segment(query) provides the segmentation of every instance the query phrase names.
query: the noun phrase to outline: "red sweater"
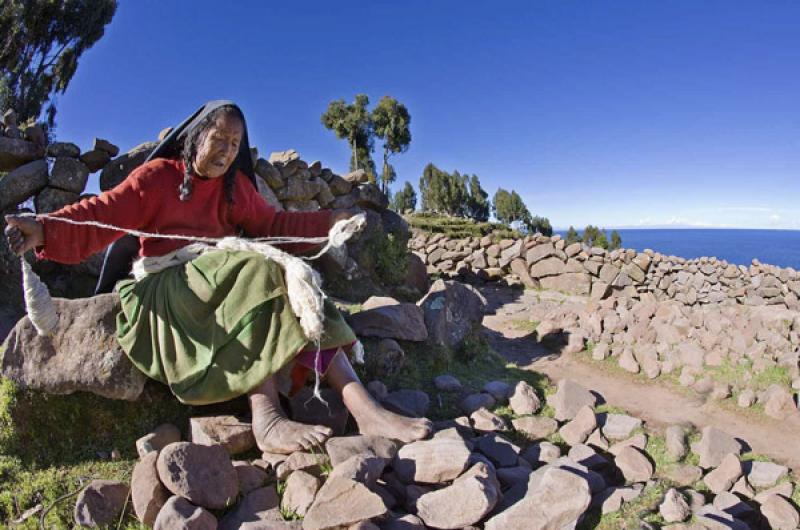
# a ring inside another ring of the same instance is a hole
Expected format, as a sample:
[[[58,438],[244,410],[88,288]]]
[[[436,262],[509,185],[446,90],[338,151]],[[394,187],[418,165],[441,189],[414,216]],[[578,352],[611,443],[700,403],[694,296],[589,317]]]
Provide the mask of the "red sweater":
[[[237,174],[234,189],[234,205],[229,205],[225,196],[223,178],[205,179],[193,176],[191,196],[188,201],[179,201],[179,187],[183,180],[184,166],[179,160],[155,159],[137,168],[118,186],[99,195],[65,207],[50,215],[84,221],[91,220],[124,228],[156,233],[211,237],[215,238],[238,235],[241,228],[248,237],[279,236],[319,237],[327,235],[331,220],[330,211],[306,213],[278,212],[265,201],[241,172]],[[37,257],[64,263],[78,263],[104,248],[125,234],[119,231],[86,226],[80,226],[47,219],[40,219],[44,226],[45,244],[37,253]],[[166,254],[190,243],[186,241],[154,238],[140,238],[140,256],[157,256]],[[308,245],[284,245],[283,249],[297,252],[313,248]]]

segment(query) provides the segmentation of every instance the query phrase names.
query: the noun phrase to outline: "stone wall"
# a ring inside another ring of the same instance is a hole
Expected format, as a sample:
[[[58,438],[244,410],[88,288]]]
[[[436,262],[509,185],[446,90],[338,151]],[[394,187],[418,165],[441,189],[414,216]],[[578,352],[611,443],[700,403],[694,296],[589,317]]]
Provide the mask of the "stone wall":
[[[773,305],[795,310],[800,309],[800,274],[793,269],[763,264],[754,259],[750,266],[734,265],[715,258],[685,259],[648,250],[640,252],[630,249],[608,251],[601,248],[590,248],[579,243],[568,244],[558,236],[548,237],[539,235],[496,241],[490,236],[480,238],[450,239],[443,235],[414,231],[409,247],[427,264],[428,273],[440,273],[446,276],[525,284],[526,286],[590,296],[597,300],[620,296],[640,300],[673,300],[689,306],[708,304],[758,306]]]

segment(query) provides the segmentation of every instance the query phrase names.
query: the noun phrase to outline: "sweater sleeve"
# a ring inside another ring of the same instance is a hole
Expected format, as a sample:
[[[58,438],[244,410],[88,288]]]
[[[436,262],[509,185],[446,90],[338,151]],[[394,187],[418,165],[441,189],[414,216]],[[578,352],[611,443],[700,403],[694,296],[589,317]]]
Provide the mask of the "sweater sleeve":
[[[279,212],[269,205],[264,198],[247,183],[246,188],[246,207],[241,210],[241,218],[238,223],[249,237],[287,236],[308,237],[322,237],[327,236],[331,225],[331,213],[328,209],[315,212]],[[300,253],[307,252],[319,247],[319,245],[298,243],[282,245],[279,247],[290,253]]]
[[[93,221],[129,229],[137,229],[143,227],[157,208],[157,201],[152,197],[145,201],[145,189],[153,172],[160,168],[155,164],[146,164],[133,171],[124,181],[114,188],[95,197],[88,198],[65,207],[47,216],[78,221]],[[124,235],[121,231],[84,225],[76,225],[43,217],[38,217],[44,228],[44,245],[36,253],[37,257],[67,264],[79,263],[107,246]]]

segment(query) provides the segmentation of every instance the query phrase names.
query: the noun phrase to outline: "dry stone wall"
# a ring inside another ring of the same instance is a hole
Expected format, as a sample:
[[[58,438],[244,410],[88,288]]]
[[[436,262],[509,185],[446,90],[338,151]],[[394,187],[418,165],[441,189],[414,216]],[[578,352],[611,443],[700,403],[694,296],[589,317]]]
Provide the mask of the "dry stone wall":
[[[724,305],[779,306],[794,310],[800,309],[800,274],[792,268],[780,268],[754,260],[750,266],[735,265],[713,257],[690,259],[666,255],[650,250],[640,252],[630,249],[607,250],[575,243],[569,245],[559,236],[548,237],[540,235],[496,241],[490,236],[459,239],[451,239],[444,235],[415,231],[410,243],[411,250],[421,258],[430,273],[439,273],[446,276],[521,283],[527,286],[589,296],[598,300],[615,297],[623,297],[639,300],[672,300],[688,306],[715,304]]]

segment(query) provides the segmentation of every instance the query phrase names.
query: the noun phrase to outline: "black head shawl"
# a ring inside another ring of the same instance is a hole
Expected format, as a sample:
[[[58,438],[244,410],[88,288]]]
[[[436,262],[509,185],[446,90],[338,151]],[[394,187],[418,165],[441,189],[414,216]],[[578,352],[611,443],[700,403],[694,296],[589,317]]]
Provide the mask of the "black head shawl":
[[[171,131],[158,145],[147,158],[146,162],[156,158],[175,158],[180,157],[182,148],[187,134],[203,120],[211,112],[223,106],[230,106],[236,108],[241,116],[244,131],[240,145],[239,153],[235,161],[239,171],[246,175],[253,185],[256,186],[255,175],[251,156],[246,123],[241,109],[233,101],[223,100],[214,100],[208,102]]]

